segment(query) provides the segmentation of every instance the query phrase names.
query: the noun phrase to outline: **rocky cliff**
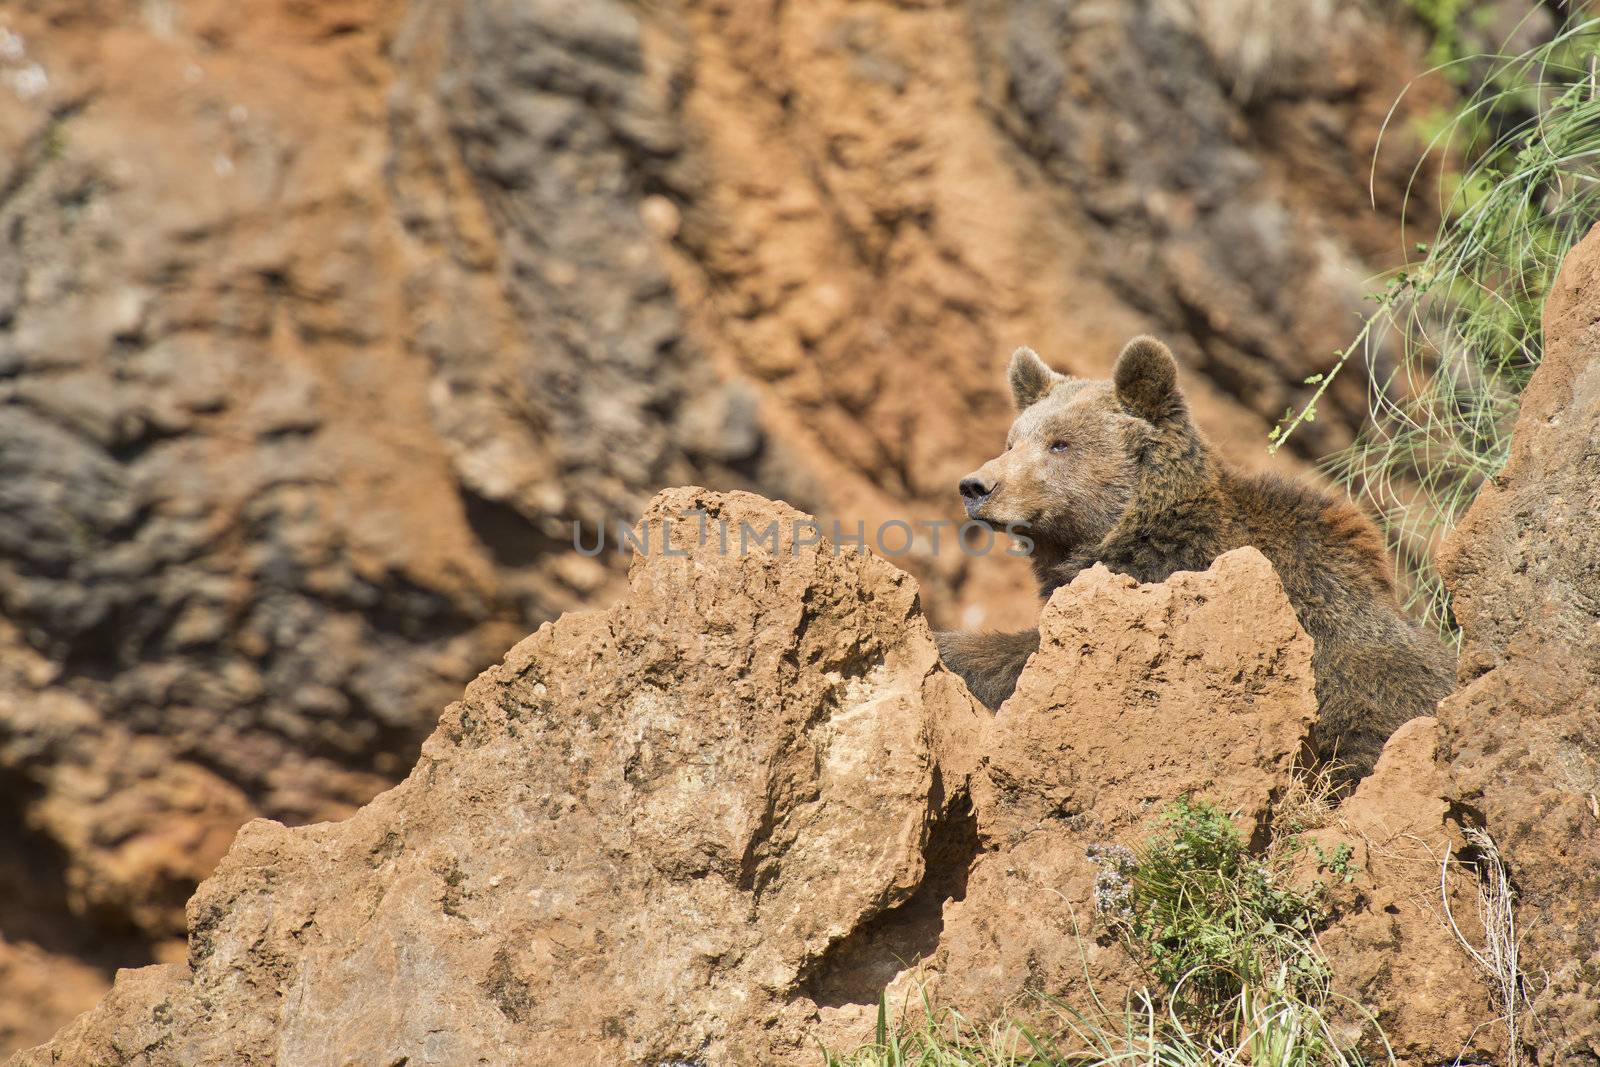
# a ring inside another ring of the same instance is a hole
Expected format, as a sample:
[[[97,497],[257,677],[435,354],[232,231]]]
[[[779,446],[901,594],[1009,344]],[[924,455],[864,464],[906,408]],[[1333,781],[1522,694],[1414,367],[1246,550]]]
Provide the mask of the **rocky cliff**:
[[[1004,1011],[1029,988],[1074,1000],[1138,977],[1120,941],[1095,935],[1093,844],[1136,842],[1162,804],[1182,794],[1216,800],[1256,839],[1272,834],[1315,708],[1307,639],[1266,560],[1251,548],[1223,555],[1208,571],[1146,586],[1096,568],[1055,594],[1041,618],[1041,645],[1011,701],[991,717],[937,661],[914,580],[881,559],[797,533],[806,516],[753,495],[682,488],[658,495],[640,524],[654,535],[613,608],[569,614],[524,639],[448,708],[408,778],[346,820],[296,828],[251,821],[187,905],[187,959],[123,972],[100,1005],[14,1064],[118,1064],[811,1063],[819,1040],[839,1045],[866,1035],[879,997],[921,989],[976,1016]],[[1508,1056],[1508,1010],[1522,1049],[1547,1064],[1600,1060],[1593,982],[1600,958],[1590,899],[1600,832],[1592,736],[1600,498],[1600,343],[1591,309],[1600,301],[1600,235],[1571,255],[1546,315],[1548,353],[1518,424],[1514,460],[1458,533],[1449,560],[1467,634],[1462,691],[1393,736],[1377,768],[1315,833],[1350,849],[1354,871],[1322,940],[1339,991],[1380,1023],[1402,1063],[1497,1062]],[[1472,907],[1491,880],[1490,841],[1507,863],[1518,935]],[[1509,988],[1483,964],[1501,933],[1521,951]],[[729,546],[723,526],[777,527],[777,542]],[[1360,1012],[1347,1035],[1364,1041]]]
[[[0,845],[0,1047],[41,1039],[95,996],[115,966],[183,957],[183,903],[245,821],[260,814],[290,824],[346,816],[406,773],[445,702],[524,633],[567,610],[607,603],[624,591],[621,564],[572,552],[570,526],[632,519],[661,484],[752,489],[846,521],[952,516],[954,481],[1004,433],[998,359],[1016,343],[1035,343],[1062,369],[1098,374],[1129,333],[1161,330],[1194,374],[1201,420],[1235,458],[1259,464],[1265,427],[1339,343],[1371,268],[1390,261],[1412,147],[1396,132],[1367,182],[1375,132],[1422,50],[1403,22],[1353,5],[1313,5],[1291,18],[1253,0],[921,5],[428,1],[21,0],[0,10],[0,806],[11,829]],[[1020,625],[1037,609],[1023,569],[930,553],[924,541],[905,559],[941,623]],[[1353,381],[1299,442],[1316,454],[1347,436],[1364,403]]]

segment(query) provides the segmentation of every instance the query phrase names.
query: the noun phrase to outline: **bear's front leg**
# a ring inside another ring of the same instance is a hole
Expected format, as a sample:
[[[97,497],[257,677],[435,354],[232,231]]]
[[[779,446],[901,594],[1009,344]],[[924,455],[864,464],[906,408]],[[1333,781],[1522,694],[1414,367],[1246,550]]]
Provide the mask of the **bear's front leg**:
[[[962,631],[943,631],[934,634],[940,656],[945,665],[964,680],[972,694],[992,710],[996,710],[1011,695],[1028,660],[1039,647],[1039,634],[1037,628],[1013,633]]]

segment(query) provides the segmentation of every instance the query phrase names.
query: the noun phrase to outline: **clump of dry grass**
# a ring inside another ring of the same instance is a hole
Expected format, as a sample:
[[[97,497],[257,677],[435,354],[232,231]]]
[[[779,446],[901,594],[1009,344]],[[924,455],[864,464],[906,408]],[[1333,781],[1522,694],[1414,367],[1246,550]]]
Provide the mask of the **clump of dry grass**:
[[[1299,768],[1282,796],[1273,805],[1273,818],[1278,838],[1333,826],[1337,819],[1337,806],[1344,796],[1338,778],[1348,767],[1336,761],[1325,761],[1312,766]]]
[[[1520,941],[1516,923],[1514,895],[1502,857],[1494,840],[1485,830],[1467,827],[1463,834],[1478,855],[1473,865],[1476,873],[1478,916],[1485,937],[1481,948],[1467,938],[1458,925],[1449,900],[1448,877],[1452,857],[1448,847],[1441,865],[1440,890],[1444,914],[1456,939],[1485,974],[1495,992],[1508,1038],[1508,1067],[1517,1067],[1520,1060],[1522,1025],[1529,1006],[1525,979],[1519,961]]]

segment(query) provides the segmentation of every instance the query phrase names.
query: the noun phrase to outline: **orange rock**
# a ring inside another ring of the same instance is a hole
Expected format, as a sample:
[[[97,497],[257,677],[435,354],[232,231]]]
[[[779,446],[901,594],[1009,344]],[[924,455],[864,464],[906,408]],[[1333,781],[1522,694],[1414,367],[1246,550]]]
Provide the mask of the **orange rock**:
[[[1510,868],[1524,941],[1522,958],[1531,999],[1522,1029],[1543,1063],[1600,1059],[1600,859],[1600,698],[1600,325],[1600,232],[1592,231],[1568,256],[1544,309],[1544,357],[1522,397],[1508,465],[1481,492],[1446,546],[1440,563],[1464,636],[1460,668],[1463,687],[1439,706],[1443,741],[1456,784],[1453,798],[1491,833]]]

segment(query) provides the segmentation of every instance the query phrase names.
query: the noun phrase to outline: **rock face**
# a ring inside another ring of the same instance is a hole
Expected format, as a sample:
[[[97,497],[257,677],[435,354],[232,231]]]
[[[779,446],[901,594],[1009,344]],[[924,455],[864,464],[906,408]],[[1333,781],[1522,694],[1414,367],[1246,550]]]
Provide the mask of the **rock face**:
[[[803,989],[827,984],[830,950],[871,924],[886,951],[919,952],[937,931],[944,873],[928,871],[933,857],[960,869],[973,848],[963,790],[984,712],[938,663],[913,580],[882,561],[794,543],[795,511],[750,497],[677,490],[659,497],[645,524],[672,523],[670,547],[634,563],[628,598],[611,610],[568,615],[526,639],[447,711],[411,777],[347,821],[295,829],[253,821],[191,903],[189,964],[126,973],[105,1005],[79,1022],[53,1051],[70,1062],[384,1064],[771,1062],[773,1040],[798,1057]],[[695,507],[717,522],[783,525],[779,552],[726,553],[677,516]],[[138,1061],[116,1049],[148,1049]]]
[[[1343,336],[1364,279],[1388,256],[1411,151],[1392,133],[1368,206],[1369,148],[1386,107],[1420,64],[1403,24],[1342,4],[1288,20],[1242,0],[1160,0],[1144,4],[889,5],[537,0],[12,1],[0,13],[0,809],[28,876],[0,898],[0,934],[66,959],[63,974],[164,957],[183,928],[181,904],[238,824],[257,814],[291,823],[346,816],[405,773],[444,702],[520,636],[564,611],[609,601],[622,570],[571,551],[571,525],[632,518],[658,486],[686,482],[755,489],[849,521],[955,516],[953,485],[1009,421],[997,362],[1015,343],[1035,343],[1062,369],[1098,374],[1130,333],[1158,329],[1212,386],[1195,391],[1196,410],[1234,458],[1259,464],[1265,427]],[[1027,625],[1038,607],[1024,571],[931,552],[921,540],[906,561],[945,624]],[[1298,442],[1317,453],[1345,437],[1364,400],[1351,380]]]
[[[811,537],[806,515],[756,497],[684,488],[659,495],[641,525],[657,538],[631,569],[627,596],[612,609],[567,615],[521,642],[447,710],[410,777],[345,821],[297,828],[251,821],[188,905],[188,961],[122,972],[103,1003],[14,1065],[342,1064],[813,1064],[818,1040],[842,1048],[866,1037],[883,991],[898,1002],[918,988],[975,1016],[1004,1012],[1032,989],[1087,1007],[1093,993],[1116,1002],[1140,973],[1094,912],[1094,844],[1137,844],[1163,806],[1183,794],[1225,805],[1262,840],[1316,715],[1310,646],[1268,561],[1252,548],[1225,554],[1210,570],[1144,586],[1096,567],[1056,594],[1042,617],[1042,643],[1015,696],[993,717],[938,662],[913,579],[882,561]],[[1355,923],[1330,933],[1389,964],[1359,975],[1358,995],[1400,1021],[1429,1020],[1403,1048],[1427,1063],[1495,1045],[1471,1038],[1491,1014],[1471,965],[1373,847]],[[1397,735],[1373,782],[1347,804],[1348,832],[1443,846],[1450,833],[1429,719]],[[778,542],[739,552],[737,530],[777,524]]]
[[[1178,573],[1165,583],[1143,585],[1097,566],[1055,594],[1041,618],[1041,648],[984,736],[981,767],[973,782],[974,808],[985,849],[972,868],[965,898],[947,909],[945,931],[928,972],[918,976],[940,1000],[972,1012],[1004,1010],[1030,990],[1050,990],[1085,1010],[1091,1004],[1086,969],[1098,995],[1115,1004],[1138,973],[1116,939],[1104,937],[1095,912],[1094,883],[1099,869],[1087,854],[1093,845],[1139,845],[1169,803],[1188,794],[1235,813],[1244,831],[1265,838],[1270,799],[1285,792],[1316,713],[1310,639],[1301,629],[1271,564],[1253,548],[1226,553],[1205,573]]]
[[[799,512],[749,496],[676,489],[657,498],[645,521],[671,538],[632,566],[628,596],[613,609],[569,615],[524,640],[447,711],[410,778],[345,821],[293,829],[252,821],[189,905],[189,961],[123,973],[105,1002],[18,1064],[350,1063],[812,1063],[816,1038],[860,1039],[885,985],[910,981],[907,963],[923,957],[949,993],[997,1006],[1028,985],[1069,986],[1080,971],[1069,915],[1092,916],[1086,842],[1129,839],[1173,795],[1191,789],[1262,821],[1315,717],[1309,646],[1268,563],[1252,549],[1228,554],[1209,572],[1146,587],[1097,569],[1058,593],[1046,615],[1045,641],[1017,696],[993,719],[937,661],[914,581],[886,563],[792,535]],[[718,522],[783,527],[779,551],[722,552]],[[1089,961],[1104,982],[1128,964],[1111,944]],[[709,516],[703,542],[696,520],[672,521],[692,509]],[[1125,639],[1085,648],[1087,634],[1125,634]]]
[[[1390,739],[1373,773],[1339,807],[1332,825],[1308,835],[1326,856],[1343,846],[1349,850],[1348,884],[1334,884],[1338,920],[1318,938],[1336,978],[1336,991],[1343,996],[1339,1036],[1366,1043],[1368,1054],[1378,1061],[1386,1051],[1372,1039],[1367,1020],[1375,1019],[1389,1048],[1400,1063],[1505,1062],[1506,1030],[1492,1023],[1500,1013],[1485,978],[1450,929],[1443,903],[1474,947],[1481,948],[1483,933],[1476,892],[1477,880],[1459,861],[1467,852],[1458,820],[1449,802],[1454,787],[1440,753],[1439,721],[1423,716],[1401,727]]]
[[[1600,868],[1600,661],[1600,325],[1600,234],[1592,233],[1570,253],[1544,308],[1544,359],[1524,394],[1506,469],[1482,491],[1447,547],[1441,563],[1465,637],[1460,661],[1463,688],[1441,704],[1440,718],[1461,804],[1482,821],[1507,859],[1516,889],[1531,1012],[1523,1028],[1544,1063],[1600,1063]]]

